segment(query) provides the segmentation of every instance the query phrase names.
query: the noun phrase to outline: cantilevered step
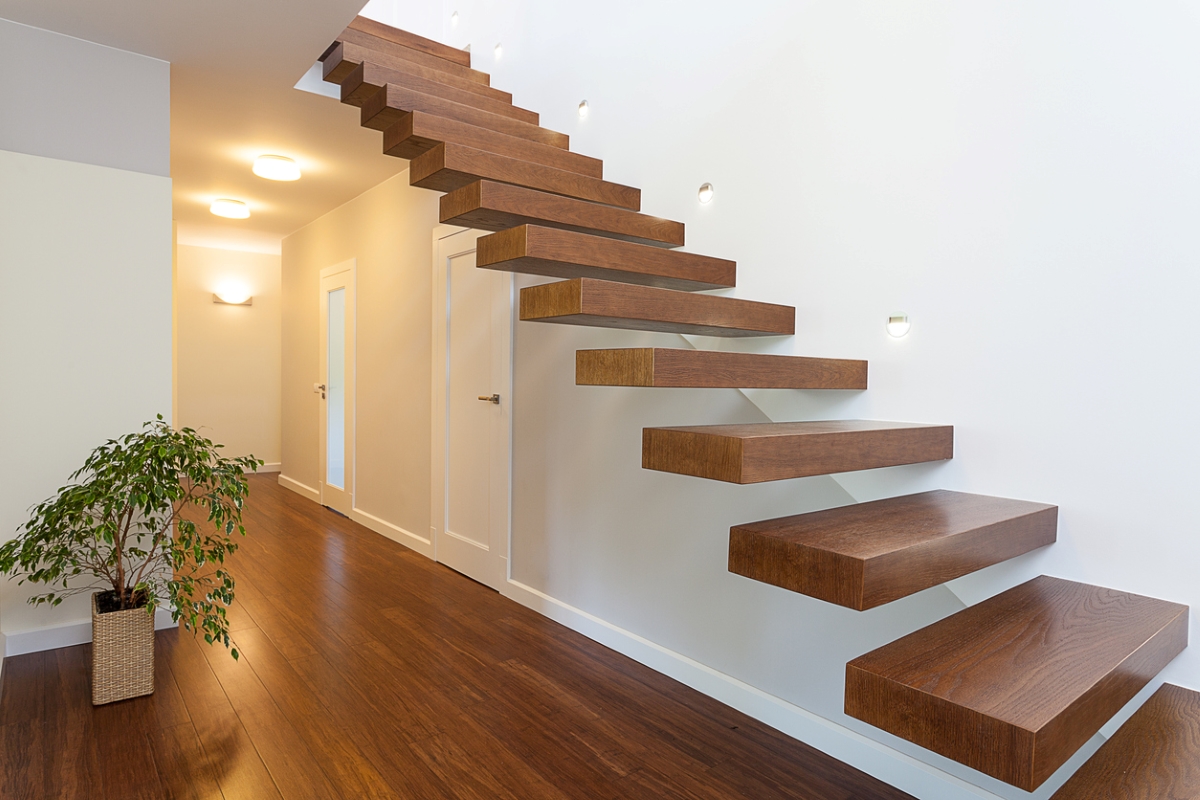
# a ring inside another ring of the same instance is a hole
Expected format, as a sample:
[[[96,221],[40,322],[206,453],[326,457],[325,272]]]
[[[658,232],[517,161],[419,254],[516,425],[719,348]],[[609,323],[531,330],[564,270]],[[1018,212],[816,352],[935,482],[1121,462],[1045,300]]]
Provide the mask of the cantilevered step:
[[[361,124],[365,127],[383,131],[400,121],[409,112],[418,111],[439,116],[513,136],[565,149],[569,148],[569,137],[524,121],[482,110],[472,105],[457,103],[435,95],[415,91],[393,83],[389,83],[364,100],[361,109]]]
[[[385,68],[368,62],[364,62],[349,73],[341,83],[341,101],[346,104],[361,107],[369,98],[390,83],[403,88],[527,123],[536,126],[539,122],[539,114],[514,106],[510,102],[484,96],[476,92],[457,88],[435,80],[427,79],[409,72]]]
[[[732,261],[559,229],[530,225],[522,225],[482,237],[478,240],[477,267],[562,278],[591,278],[689,291],[731,287],[735,285],[736,264]]]
[[[856,610],[873,608],[1056,542],[1057,506],[940,490],[735,526],[730,531],[728,571]]]
[[[1037,788],[1188,644],[1188,609],[1184,605],[1043,576],[987,600],[852,661],[846,666],[845,713],[1029,792]]]
[[[531,188],[540,191],[636,211],[640,209],[641,193],[638,189],[588,177],[566,171],[452,143],[441,143],[414,159],[410,165],[410,185],[445,192],[450,192],[482,179]]]
[[[793,334],[795,309],[786,306],[582,278],[523,288],[520,294],[520,320],[715,336],[758,336]]]
[[[949,459],[953,454],[953,427],[913,423],[850,420],[836,421],[743,424],[643,429],[643,468],[743,484],[837,473]]]
[[[411,61],[368,49],[348,42],[337,41],[321,60],[323,79],[328,82],[340,85],[350,73],[362,63],[367,62],[389,69],[404,72],[493,99],[511,103],[513,98],[510,93],[467,78],[417,64]]]
[[[465,227],[496,231],[524,224],[530,224],[576,231],[660,246],[676,247],[684,244],[684,225],[680,223],[634,212],[491,181],[479,181],[463,187],[441,198],[440,221]]]
[[[399,45],[469,68],[471,64],[471,53],[376,21],[362,16],[358,16],[349,24],[348,28],[379,38],[387,40]]]
[[[566,171],[597,179],[603,178],[603,166],[600,160],[549,145],[499,133],[495,131],[418,111],[404,114],[398,122],[384,131],[384,154],[411,160],[442,143],[452,143]]]
[[[350,28],[346,28],[336,41],[355,45],[368,51],[412,62],[421,66],[438,70],[486,85],[490,85],[490,76],[486,73],[480,72],[453,62],[374,35]]]
[[[631,348],[619,349],[579,350],[576,354],[576,385],[699,388],[766,388],[862,390],[867,388],[867,361],[663,348]]]
[[[1053,796],[1051,800],[1181,800],[1200,797],[1200,693],[1165,683]]]

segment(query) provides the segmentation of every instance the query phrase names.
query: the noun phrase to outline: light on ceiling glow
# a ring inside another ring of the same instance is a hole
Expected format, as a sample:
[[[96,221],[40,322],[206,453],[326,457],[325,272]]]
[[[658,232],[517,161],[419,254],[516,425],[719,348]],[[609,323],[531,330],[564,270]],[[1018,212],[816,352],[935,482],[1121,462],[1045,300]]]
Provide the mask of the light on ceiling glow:
[[[705,182],[700,188],[698,192],[698,199],[700,203],[705,204],[709,203],[713,198],[715,190],[712,184]]]
[[[294,159],[276,155],[261,155],[254,160],[252,171],[258,176],[267,179],[277,181],[294,181],[300,179],[301,172]]]
[[[889,318],[886,326],[888,334],[895,338],[899,338],[904,336],[910,331],[911,325],[907,314],[892,314]]]
[[[450,15],[450,20],[452,27],[456,27],[459,21],[459,14],[456,10]]]
[[[210,212],[215,215],[232,219],[247,219],[250,215],[250,210],[246,203],[236,200],[223,198],[213,201],[210,207]]]
[[[503,54],[503,49],[501,43],[497,43],[494,48],[494,56],[497,61],[501,59]]]
[[[589,106],[588,101],[584,100],[579,103],[578,108],[578,114],[581,119],[587,119],[589,112]]]

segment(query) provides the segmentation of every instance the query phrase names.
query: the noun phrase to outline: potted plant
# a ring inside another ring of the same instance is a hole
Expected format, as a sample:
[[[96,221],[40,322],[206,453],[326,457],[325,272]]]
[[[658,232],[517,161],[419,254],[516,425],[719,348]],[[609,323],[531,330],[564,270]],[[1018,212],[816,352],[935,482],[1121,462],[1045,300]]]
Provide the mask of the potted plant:
[[[252,457],[222,458],[219,446],[190,429],[174,430],[160,415],[141,430],[98,446],[54,497],[35,507],[16,537],[0,547],[0,573],[53,588],[29,598],[31,605],[58,605],[69,596],[92,591],[92,702],[96,705],[153,693],[153,617],[160,604],[167,602],[174,620],[193,633],[202,632],[207,643],[221,642],[238,658],[229,636],[226,607],[233,602],[235,582],[223,566],[226,557],[238,548],[233,535],[246,535],[240,518],[248,489],[245,473],[264,463]]]

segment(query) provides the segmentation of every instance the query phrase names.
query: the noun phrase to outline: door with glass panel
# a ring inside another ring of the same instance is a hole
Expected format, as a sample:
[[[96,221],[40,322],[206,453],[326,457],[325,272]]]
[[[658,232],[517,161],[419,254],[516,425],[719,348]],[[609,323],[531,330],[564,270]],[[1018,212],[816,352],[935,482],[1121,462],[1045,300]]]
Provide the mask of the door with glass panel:
[[[321,271],[319,304],[320,308],[320,348],[319,371],[320,416],[319,433],[320,475],[319,487],[322,504],[348,516],[353,508],[355,422],[355,295],[354,290],[355,262],[351,260]]]

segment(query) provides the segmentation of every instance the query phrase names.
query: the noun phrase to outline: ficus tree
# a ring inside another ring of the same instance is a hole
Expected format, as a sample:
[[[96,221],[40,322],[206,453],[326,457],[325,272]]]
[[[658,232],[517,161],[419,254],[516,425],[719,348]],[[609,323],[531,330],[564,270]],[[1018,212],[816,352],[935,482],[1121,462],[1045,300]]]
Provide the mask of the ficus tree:
[[[29,598],[28,603],[57,605],[71,595],[103,589],[101,597],[113,610],[144,607],[149,615],[166,602],[176,622],[182,620],[186,630],[202,633],[207,643],[221,642],[238,658],[237,648],[231,645],[226,609],[235,599],[235,582],[223,563],[239,546],[234,536],[245,536],[241,510],[248,493],[246,471],[255,471],[263,462],[252,457],[222,458],[219,446],[188,427],[176,431],[159,416],[138,431],[98,446],[55,496],[33,508],[30,519],[18,529],[17,537],[0,546],[0,572],[24,582],[47,585],[51,589]]]

